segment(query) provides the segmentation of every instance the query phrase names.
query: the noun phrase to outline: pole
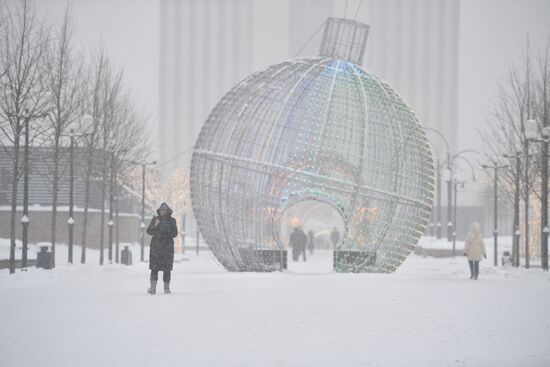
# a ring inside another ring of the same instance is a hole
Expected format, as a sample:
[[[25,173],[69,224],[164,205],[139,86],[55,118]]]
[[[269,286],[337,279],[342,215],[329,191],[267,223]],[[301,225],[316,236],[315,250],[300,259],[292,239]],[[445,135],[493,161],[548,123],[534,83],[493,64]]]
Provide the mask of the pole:
[[[119,263],[119,256],[120,252],[119,245],[119,202],[117,186],[117,176],[118,168],[115,160],[114,165],[114,177],[113,179],[114,183],[113,187],[114,195],[113,199],[115,203],[115,263]]]
[[[111,153],[110,175],[109,204],[109,212],[108,235],[109,246],[108,251],[108,258],[110,263],[112,263],[113,257],[113,216],[114,186],[114,155],[115,154]]]
[[[143,163],[142,164],[142,192],[141,213],[141,225],[142,229],[141,234],[140,255],[140,261],[144,262],[144,250],[145,232],[144,228],[145,226],[144,222],[145,208],[144,210],[145,202],[145,172],[146,166],[145,162]]]
[[[24,270],[27,266],[28,238],[29,217],[28,212],[29,184],[29,123],[30,117],[27,110],[26,114],[24,118],[25,132],[24,162],[24,187],[23,210],[23,216],[21,221],[22,225],[22,262],[21,266]],[[54,267],[55,265],[55,255],[54,257]]]
[[[115,196],[115,243],[116,243],[115,247],[116,251],[115,256],[115,262],[118,263],[120,262],[119,256],[120,254],[119,227],[119,200],[118,196]],[[116,189],[116,183],[115,185],[115,191]]]
[[[183,255],[185,253],[185,249],[186,227],[186,217],[185,212],[182,217],[182,229],[181,233],[182,239],[182,251]]]
[[[447,222],[448,220],[447,227],[447,238],[448,242],[452,241],[452,200],[452,176],[451,161],[450,152],[447,152],[447,167],[449,171],[450,175],[448,182],[447,189]]]
[[[528,269],[529,267],[529,195],[530,188],[529,171],[529,140],[525,138],[525,200],[525,232],[525,268]]]
[[[457,216],[457,202],[458,184],[458,180],[454,180],[454,195],[453,216],[453,222],[452,243],[452,254],[453,258],[455,256],[456,244],[456,236]]]
[[[520,245],[519,218],[520,194],[520,182],[521,166],[520,157],[519,155],[515,157],[516,159],[516,171],[515,184],[514,207],[514,234],[515,232],[513,248],[515,257],[515,266],[518,267],[520,266],[520,260],[519,249]]]
[[[495,162],[494,169],[494,230],[493,235],[494,233],[494,266],[496,267],[498,264],[498,167]]]
[[[71,129],[70,134],[70,176],[69,199],[69,207],[68,230],[68,236],[69,234],[68,243],[68,263],[73,264],[73,253],[74,219],[73,217],[74,213],[74,151],[74,130]]]
[[[542,193],[541,202],[541,228],[542,232],[541,251],[542,261],[541,263],[543,271],[548,271],[548,231],[546,230],[548,226],[548,156],[549,144],[548,137],[545,137],[543,141],[542,160],[542,172],[541,189]]]
[[[442,189],[441,182],[441,167],[440,162],[438,157],[437,162],[437,205],[436,228],[436,239],[440,239],[442,235],[441,224],[442,206],[441,187]]]
[[[200,235],[198,226],[197,224],[196,235],[196,255],[199,255],[199,237]]]

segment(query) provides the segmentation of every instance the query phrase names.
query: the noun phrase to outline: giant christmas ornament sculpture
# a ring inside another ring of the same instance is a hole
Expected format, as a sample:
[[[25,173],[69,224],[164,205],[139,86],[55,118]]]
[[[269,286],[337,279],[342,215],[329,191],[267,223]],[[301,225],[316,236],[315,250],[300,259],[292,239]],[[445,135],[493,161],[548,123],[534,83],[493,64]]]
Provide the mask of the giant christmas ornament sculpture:
[[[225,268],[232,271],[268,271],[279,268],[260,255],[261,250],[279,250],[284,246],[279,239],[279,222],[285,209],[302,200],[318,200],[333,206],[342,216],[346,228],[336,252],[335,270],[346,272],[389,272],[395,270],[415,246],[427,223],[433,199],[433,163],[427,139],[413,112],[387,83],[360,68],[369,29],[367,25],[346,19],[329,18],[326,23],[319,57],[286,61],[247,77],[223,97],[210,114],[201,131],[194,149],[191,167],[191,196],[193,209],[201,234],[213,253]]]

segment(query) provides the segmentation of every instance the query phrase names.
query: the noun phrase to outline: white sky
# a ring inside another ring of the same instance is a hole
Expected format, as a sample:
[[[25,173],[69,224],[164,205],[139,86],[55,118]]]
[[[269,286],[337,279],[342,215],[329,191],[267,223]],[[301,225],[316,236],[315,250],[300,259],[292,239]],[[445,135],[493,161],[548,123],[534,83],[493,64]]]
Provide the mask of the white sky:
[[[505,76],[511,65],[518,61],[528,33],[533,50],[544,48],[550,37],[550,0],[461,0],[459,67],[459,128],[458,149],[481,149],[482,141],[476,130],[486,122],[486,116],[490,115],[499,80]]]
[[[459,67],[459,130],[458,149],[482,149],[482,142],[476,131],[485,121],[485,117],[490,113],[499,80],[519,57],[519,53],[529,32],[533,49],[543,47],[550,34],[550,0],[461,0]],[[124,68],[126,82],[131,88],[139,105],[150,118],[150,125],[153,130],[158,123],[158,107],[159,63],[159,0],[72,0],[72,8],[77,28],[75,39],[82,49],[97,49],[102,43],[110,54],[115,64]],[[42,0],[37,2],[41,13],[54,18],[62,14],[66,0]],[[253,57],[262,59],[262,54]]]

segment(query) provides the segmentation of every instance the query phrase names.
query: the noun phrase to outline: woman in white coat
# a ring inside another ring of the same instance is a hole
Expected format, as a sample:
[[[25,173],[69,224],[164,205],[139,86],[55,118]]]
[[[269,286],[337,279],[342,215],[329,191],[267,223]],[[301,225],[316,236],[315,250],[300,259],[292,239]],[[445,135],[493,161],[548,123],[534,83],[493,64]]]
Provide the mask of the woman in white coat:
[[[473,223],[470,227],[465,243],[464,250],[464,255],[467,256],[470,268],[471,274],[470,279],[478,280],[479,270],[479,263],[482,257],[486,258],[486,253],[485,246],[482,233],[481,233],[479,223]]]

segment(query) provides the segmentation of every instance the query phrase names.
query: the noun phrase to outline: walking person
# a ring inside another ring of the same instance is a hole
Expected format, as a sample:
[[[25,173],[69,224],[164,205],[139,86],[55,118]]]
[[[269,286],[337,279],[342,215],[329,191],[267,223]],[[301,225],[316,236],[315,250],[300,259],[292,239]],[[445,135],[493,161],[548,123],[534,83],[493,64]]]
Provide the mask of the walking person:
[[[290,237],[289,242],[289,246],[291,247],[292,251],[292,259],[293,261],[297,261],[299,256],[300,250],[300,236],[298,227],[295,227]]]
[[[166,203],[162,203],[157,211],[157,216],[153,217],[152,221],[147,229],[147,233],[152,236],[150,245],[149,268],[151,270],[150,279],[150,288],[146,291],[153,296],[156,292],[156,287],[158,279],[158,272],[163,270],[164,293],[169,295],[170,291],[171,272],[173,267],[174,253],[174,238],[178,235],[178,231],[176,221],[172,216],[173,211]]]
[[[479,275],[479,263],[482,257],[486,259],[486,251],[482,233],[481,233],[479,223],[473,223],[470,227],[467,236],[464,247],[464,255],[467,256],[471,274],[470,279],[477,280]]]

